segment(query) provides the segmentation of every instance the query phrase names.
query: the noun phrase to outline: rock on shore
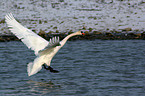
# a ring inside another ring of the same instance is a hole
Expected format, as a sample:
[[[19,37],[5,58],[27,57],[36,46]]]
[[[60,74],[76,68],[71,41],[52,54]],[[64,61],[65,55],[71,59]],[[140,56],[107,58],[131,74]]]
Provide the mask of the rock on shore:
[[[128,40],[132,39],[145,40],[145,32],[135,32],[130,29],[131,28],[125,28],[127,29],[123,29],[122,32],[113,31],[109,32],[102,32],[94,30],[84,30],[86,35],[84,36],[76,36],[69,39],[70,40],[92,40],[96,39],[107,40]],[[60,37],[60,41],[61,40],[67,36],[68,35],[72,33],[73,32],[61,33],[58,32],[56,33],[51,32],[47,33],[46,32],[41,30],[38,34],[39,35],[49,41],[49,39],[55,36],[59,36]],[[11,41],[19,41],[19,40],[16,36],[11,34],[12,35],[1,35],[0,38],[0,42]]]

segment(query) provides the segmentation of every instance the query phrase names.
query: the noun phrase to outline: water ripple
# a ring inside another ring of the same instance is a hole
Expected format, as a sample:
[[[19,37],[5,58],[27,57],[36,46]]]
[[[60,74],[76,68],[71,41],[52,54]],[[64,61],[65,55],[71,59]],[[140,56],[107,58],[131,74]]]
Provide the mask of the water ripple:
[[[74,95],[92,96],[96,95],[101,96],[103,95],[116,96],[116,94],[119,96],[144,96],[145,94],[144,92],[145,88],[144,84],[145,82],[145,69],[144,71],[145,63],[144,65],[145,59],[144,60],[145,54],[144,55],[145,50],[143,46],[145,46],[144,41],[140,40],[127,40],[117,41],[119,40],[111,41],[101,40],[87,41],[83,41],[68,41],[66,45],[61,49],[53,59],[51,65],[53,68],[59,70],[60,72],[56,74],[51,73],[43,69],[35,75],[30,77],[27,76],[27,63],[31,62],[35,57],[32,51],[28,50],[21,42],[13,42],[1,43],[0,50],[0,60],[1,64],[0,65],[1,69],[0,72],[0,95],[30,95],[28,96],[37,95],[42,95],[53,96],[58,95],[60,96],[69,95],[76,96]]]

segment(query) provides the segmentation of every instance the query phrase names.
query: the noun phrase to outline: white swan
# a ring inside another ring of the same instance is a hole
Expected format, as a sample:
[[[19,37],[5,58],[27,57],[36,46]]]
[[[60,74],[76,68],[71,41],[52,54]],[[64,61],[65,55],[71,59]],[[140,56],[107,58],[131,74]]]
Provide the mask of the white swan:
[[[30,76],[35,74],[42,69],[42,65],[43,65],[45,69],[50,70],[50,72],[59,72],[56,70],[52,70],[54,69],[50,67],[50,65],[51,61],[53,57],[58,51],[61,47],[63,47],[67,40],[71,37],[77,35],[84,35],[84,32],[83,31],[79,31],[71,34],[66,37],[61,41],[59,41],[59,37],[53,37],[49,42],[44,39],[36,34],[30,30],[26,28],[16,21],[12,14],[10,13],[5,16],[6,22],[8,26],[12,33],[16,35],[26,46],[32,50],[34,50],[35,54],[37,57],[34,61],[29,63],[27,68],[28,76]],[[49,67],[48,68],[43,64],[45,64]]]

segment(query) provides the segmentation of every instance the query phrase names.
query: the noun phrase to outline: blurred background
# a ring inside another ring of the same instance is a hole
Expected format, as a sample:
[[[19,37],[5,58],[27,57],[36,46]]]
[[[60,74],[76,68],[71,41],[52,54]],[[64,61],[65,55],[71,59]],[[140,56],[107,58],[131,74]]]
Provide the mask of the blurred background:
[[[145,0],[40,0],[0,0],[0,28],[1,26],[0,32],[3,33],[8,33],[7,30],[6,25],[4,22],[4,16],[8,13],[13,13],[14,17],[23,25],[29,28],[38,33],[40,30],[44,30],[46,33],[50,31],[59,32],[75,31],[81,29],[84,27],[87,29],[91,28],[94,30],[103,30],[103,31],[107,30],[111,31],[112,30],[118,30],[126,28],[131,28],[131,30],[143,30],[145,29],[144,24],[145,26]]]

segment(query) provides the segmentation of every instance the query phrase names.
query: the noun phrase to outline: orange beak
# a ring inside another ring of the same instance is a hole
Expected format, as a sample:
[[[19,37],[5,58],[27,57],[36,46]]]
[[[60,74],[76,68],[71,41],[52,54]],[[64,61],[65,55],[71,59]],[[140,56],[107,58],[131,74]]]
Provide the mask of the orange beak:
[[[85,35],[85,32],[83,31],[81,31],[82,35]]]
[[[85,33],[82,33],[82,35],[85,35]]]

